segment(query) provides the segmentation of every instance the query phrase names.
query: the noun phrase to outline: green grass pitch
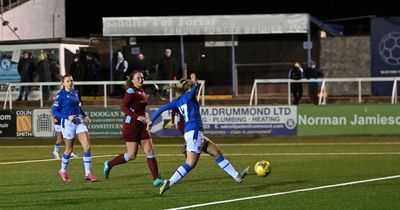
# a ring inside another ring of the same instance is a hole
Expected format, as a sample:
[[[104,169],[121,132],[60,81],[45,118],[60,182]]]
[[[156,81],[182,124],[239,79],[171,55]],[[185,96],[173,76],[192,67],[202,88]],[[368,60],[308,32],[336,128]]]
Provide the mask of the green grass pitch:
[[[140,151],[136,160],[113,168],[107,181],[102,176],[102,165],[104,160],[109,160],[125,150],[122,140],[110,139],[92,139],[92,171],[100,180],[96,183],[85,182],[82,159],[70,160],[68,171],[72,181],[64,184],[57,174],[61,161],[51,160],[53,139],[14,140],[0,139],[0,209],[154,209],[168,209],[203,204],[199,209],[351,209],[398,209],[400,205],[400,177],[319,189],[315,187],[340,184],[385,177],[400,175],[400,138],[396,136],[340,136],[336,137],[238,137],[213,139],[220,147],[234,167],[239,170],[250,164],[251,168],[258,160],[265,159],[272,164],[272,173],[266,177],[257,177],[252,170],[242,183],[237,183],[216,165],[213,159],[206,154],[202,155],[196,168],[163,195],[159,195],[159,189],[152,186],[150,173],[143,152]],[[184,162],[184,156],[180,153],[183,139],[179,138],[154,139],[160,174],[165,178],[169,178],[180,164]],[[82,151],[79,142],[75,142],[75,153],[81,156]],[[232,200],[261,195],[266,196],[234,201]],[[217,204],[210,205],[210,201]],[[219,204],[218,201],[227,201]]]

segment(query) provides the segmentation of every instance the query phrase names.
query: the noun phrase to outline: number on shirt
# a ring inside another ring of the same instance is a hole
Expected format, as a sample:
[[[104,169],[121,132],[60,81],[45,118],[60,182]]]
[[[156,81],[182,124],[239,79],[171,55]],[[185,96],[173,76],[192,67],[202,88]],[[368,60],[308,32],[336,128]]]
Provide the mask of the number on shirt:
[[[187,109],[188,111],[187,106],[188,105],[184,104],[180,106],[179,109],[180,113],[184,116],[185,122],[188,122],[188,113]]]

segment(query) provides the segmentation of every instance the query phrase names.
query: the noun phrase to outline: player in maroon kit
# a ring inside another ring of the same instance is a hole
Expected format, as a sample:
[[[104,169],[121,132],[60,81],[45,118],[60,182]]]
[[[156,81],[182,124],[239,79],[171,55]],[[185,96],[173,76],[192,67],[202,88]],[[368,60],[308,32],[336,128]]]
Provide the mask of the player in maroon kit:
[[[110,171],[114,166],[122,164],[135,159],[137,154],[139,144],[142,148],[147,158],[147,162],[153,178],[153,186],[159,186],[163,183],[163,179],[159,177],[157,162],[154,153],[154,149],[150,133],[146,128],[148,123],[150,122],[148,114],[145,109],[147,104],[147,96],[142,88],[144,80],[144,76],[141,72],[135,71],[130,75],[125,84],[126,89],[123,100],[120,106],[122,111],[124,112],[122,134],[126,144],[127,152],[122,154],[120,154],[110,161],[104,161],[104,170],[103,170],[105,178],[108,179]]]

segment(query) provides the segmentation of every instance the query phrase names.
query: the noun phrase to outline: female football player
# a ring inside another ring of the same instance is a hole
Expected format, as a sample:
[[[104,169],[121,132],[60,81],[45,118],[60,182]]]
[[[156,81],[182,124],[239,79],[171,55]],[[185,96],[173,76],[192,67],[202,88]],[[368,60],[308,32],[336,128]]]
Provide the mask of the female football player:
[[[240,172],[236,171],[229,161],[225,159],[220,149],[216,145],[216,144],[203,135],[203,125],[198,102],[196,98],[196,93],[198,88],[196,74],[191,74],[190,76],[191,80],[181,79],[177,85],[173,87],[178,95],[183,94],[171,102],[159,108],[156,113],[152,116],[151,120],[148,124],[148,129],[150,129],[153,121],[154,121],[159,117],[162,112],[176,108],[178,108],[180,113],[183,115],[185,122],[184,133],[184,137],[186,145],[186,162],[179,167],[169,180],[165,180],[163,184],[160,188],[160,195],[182,179],[183,177],[195,167],[199,159],[202,149],[205,149],[205,152],[215,157],[215,160],[219,167],[227,173],[236,181],[240,183],[247,174],[250,167],[249,166]]]

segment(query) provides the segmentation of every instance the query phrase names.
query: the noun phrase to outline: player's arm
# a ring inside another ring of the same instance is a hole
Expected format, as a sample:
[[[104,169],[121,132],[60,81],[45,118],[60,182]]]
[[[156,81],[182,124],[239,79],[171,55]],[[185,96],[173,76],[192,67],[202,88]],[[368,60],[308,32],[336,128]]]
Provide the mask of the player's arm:
[[[197,92],[198,86],[196,74],[192,73],[190,76],[191,80],[193,83],[193,84],[189,92],[188,91],[189,95],[189,98],[195,97],[195,96]]]
[[[62,119],[60,118],[68,119],[69,116],[62,113],[61,112],[61,105],[63,102],[63,97],[61,95],[57,95],[55,100],[52,106],[52,114],[57,118]]]
[[[176,103],[176,101],[174,100],[170,102],[171,103],[166,104],[163,106],[157,109],[156,113],[154,113],[150,120],[150,124],[156,120],[161,114],[162,113],[167,110],[171,110],[172,109],[177,108]]]

